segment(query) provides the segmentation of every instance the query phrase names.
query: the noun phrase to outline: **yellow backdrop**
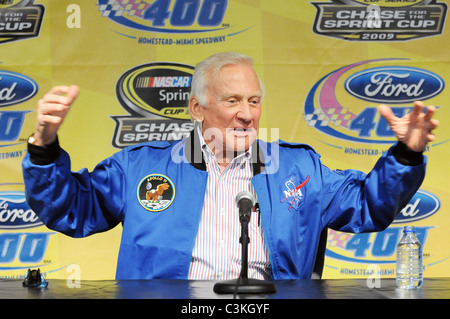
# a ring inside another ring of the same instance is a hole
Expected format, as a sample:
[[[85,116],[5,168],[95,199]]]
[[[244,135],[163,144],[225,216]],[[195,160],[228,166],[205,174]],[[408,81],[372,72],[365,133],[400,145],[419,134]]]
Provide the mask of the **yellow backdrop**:
[[[368,172],[378,158],[395,140],[375,110],[379,103],[392,105],[398,114],[405,114],[416,98],[439,107],[436,117],[441,123],[434,140],[427,149],[428,163],[427,176],[420,190],[395,222],[383,233],[356,235],[329,231],[324,273],[324,278],[391,277],[395,275],[395,246],[404,225],[415,225],[424,247],[425,277],[449,276],[449,190],[447,182],[450,178],[446,165],[449,158],[449,94],[445,86],[450,74],[449,54],[450,28],[447,20],[447,4],[443,1],[380,1],[216,0],[185,1],[181,0],[129,0],[35,1],[0,1],[0,278],[22,278],[28,268],[40,268],[47,278],[68,278],[78,274],[83,279],[114,279],[121,227],[83,239],[72,239],[44,227],[25,202],[21,163],[26,151],[26,139],[34,130],[37,102],[52,86],[76,84],[81,88],[81,94],[71,110],[59,133],[61,145],[71,154],[72,169],[93,168],[98,162],[127,145],[142,141],[181,137],[191,129],[186,110],[186,94],[193,65],[211,54],[223,51],[236,51],[252,56],[266,88],[261,124],[267,133],[264,139],[278,138],[310,144],[320,153],[326,166],[338,169],[354,168]],[[169,76],[185,80],[165,82]]]

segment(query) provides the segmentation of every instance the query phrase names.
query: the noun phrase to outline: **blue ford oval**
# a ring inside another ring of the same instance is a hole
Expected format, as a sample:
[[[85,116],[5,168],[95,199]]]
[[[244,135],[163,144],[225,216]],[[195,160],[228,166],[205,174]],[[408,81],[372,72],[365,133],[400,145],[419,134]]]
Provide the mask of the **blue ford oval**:
[[[440,208],[440,200],[434,195],[430,193],[423,190],[419,190],[413,197],[409,203],[405,206],[395,220],[394,223],[403,223],[416,221],[422,219],[427,218],[436,213]]]
[[[348,78],[345,83],[345,88],[348,93],[360,99],[372,102],[393,104],[398,103],[408,103],[419,100],[427,100],[439,94],[445,88],[445,83],[441,77],[429,71],[422,69],[404,66],[385,66],[383,67],[378,67],[358,72]]]
[[[10,230],[28,228],[39,226],[43,224],[36,214],[32,210],[29,206],[26,201],[24,192],[0,192],[0,229],[6,229]]]
[[[38,86],[36,82],[28,77],[15,72],[5,71],[0,70],[0,107],[4,107],[17,104],[22,103],[31,98],[36,94],[38,90]]]

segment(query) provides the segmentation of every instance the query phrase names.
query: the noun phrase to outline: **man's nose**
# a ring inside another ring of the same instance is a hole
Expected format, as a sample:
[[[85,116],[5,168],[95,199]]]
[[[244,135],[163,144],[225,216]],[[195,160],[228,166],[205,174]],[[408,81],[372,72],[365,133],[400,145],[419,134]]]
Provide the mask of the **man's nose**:
[[[243,120],[241,121],[249,122],[253,120],[253,114],[251,110],[251,107],[248,102],[242,102],[239,111],[237,114],[238,119]]]

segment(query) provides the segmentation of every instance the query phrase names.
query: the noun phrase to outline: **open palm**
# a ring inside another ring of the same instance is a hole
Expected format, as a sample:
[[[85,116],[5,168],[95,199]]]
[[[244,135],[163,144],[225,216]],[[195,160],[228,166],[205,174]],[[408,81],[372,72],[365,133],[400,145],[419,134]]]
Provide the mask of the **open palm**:
[[[386,120],[399,141],[404,142],[412,151],[420,152],[424,150],[428,142],[433,141],[435,137],[431,130],[436,128],[439,123],[437,119],[431,119],[437,109],[433,106],[429,106],[426,108],[426,112],[423,112],[424,104],[419,101],[415,101],[413,110],[411,112],[400,118],[396,117],[389,106],[385,105],[380,105],[378,109],[380,113]]]

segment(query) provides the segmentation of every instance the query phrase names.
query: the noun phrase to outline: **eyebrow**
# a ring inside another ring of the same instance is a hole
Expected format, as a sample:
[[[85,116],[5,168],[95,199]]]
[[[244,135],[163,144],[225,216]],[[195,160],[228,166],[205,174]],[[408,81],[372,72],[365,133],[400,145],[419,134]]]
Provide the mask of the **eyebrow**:
[[[229,94],[225,94],[219,97],[219,99],[224,100],[234,97],[243,98],[243,95],[236,93],[231,93]],[[262,94],[260,91],[259,93],[251,95],[250,98],[257,98],[261,99],[262,98]]]

